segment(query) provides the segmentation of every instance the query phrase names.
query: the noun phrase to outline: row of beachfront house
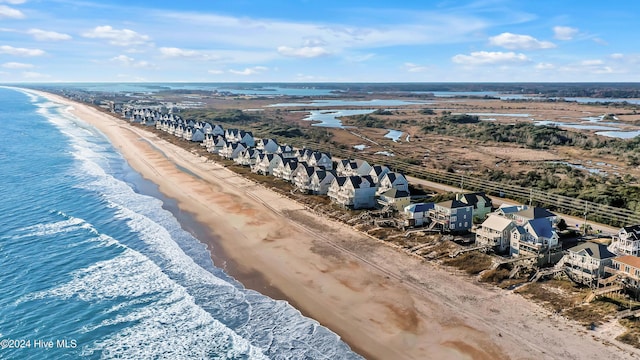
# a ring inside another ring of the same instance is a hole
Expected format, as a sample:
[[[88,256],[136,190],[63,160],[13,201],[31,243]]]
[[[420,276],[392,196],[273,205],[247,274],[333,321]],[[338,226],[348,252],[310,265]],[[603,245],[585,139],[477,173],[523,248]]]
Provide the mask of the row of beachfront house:
[[[327,195],[336,203],[352,209],[364,209],[385,206],[400,210],[411,201],[406,177],[400,173],[390,171],[386,165],[371,165],[366,161],[358,159],[348,159],[337,161],[334,169],[334,161],[329,154],[304,148],[297,149],[287,145],[279,145],[275,139],[255,139],[251,132],[235,129],[224,129],[219,125],[183,119],[176,115],[171,115],[171,119],[165,119],[163,114],[161,119],[155,121],[155,128],[189,141],[199,142],[210,152],[245,166],[249,166],[252,172],[276,177],[291,182],[301,192],[319,195]],[[135,121],[136,117],[154,116],[153,112],[132,114],[131,121]]]

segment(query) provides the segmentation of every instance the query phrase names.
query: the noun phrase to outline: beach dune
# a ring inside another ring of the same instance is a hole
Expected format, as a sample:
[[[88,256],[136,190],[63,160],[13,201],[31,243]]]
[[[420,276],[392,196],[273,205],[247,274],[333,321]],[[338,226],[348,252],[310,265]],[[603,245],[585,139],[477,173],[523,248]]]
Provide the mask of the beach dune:
[[[606,345],[602,341],[612,335],[590,332],[553,314],[511,292],[480,284],[406,254],[368,237],[344,225],[319,217],[299,204],[237,175],[224,167],[161,139],[152,132],[136,127],[91,107],[52,94],[40,93],[53,101],[69,105],[73,114],[101,131],[122,154],[133,168],[158,186],[163,194],[176,200],[180,209],[189,213],[210,232],[209,245],[219,247],[234,264],[234,274],[240,281],[244,276],[260,279],[261,287],[274,289],[302,312],[338,334],[356,351],[367,358],[378,359],[637,359],[638,351],[615,341]]]

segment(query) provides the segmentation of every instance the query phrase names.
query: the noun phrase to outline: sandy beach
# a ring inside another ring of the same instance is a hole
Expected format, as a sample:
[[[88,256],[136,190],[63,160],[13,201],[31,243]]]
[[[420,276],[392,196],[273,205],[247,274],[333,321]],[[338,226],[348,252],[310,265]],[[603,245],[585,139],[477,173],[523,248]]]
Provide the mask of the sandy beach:
[[[516,294],[486,285],[413,257],[366,236],[344,225],[321,218],[301,205],[237,175],[224,167],[167,142],[152,133],[90,107],[50,94],[38,93],[56,102],[68,104],[73,114],[101,131],[121,153],[133,168],[158,186],[163,194],[176,200],[181,210],[192,214],[195,220],[210,232],[209,249],[219,247],[234,265],[232,274],[239,279],[255,279],[246,286],[272,288],[272,296],[282,295],[302,312],[338,334],[357,352],[370,359],[633,359],[640,358],[640,351],[613,340],[619,330],[615,327],[592,331],[557,316]]]

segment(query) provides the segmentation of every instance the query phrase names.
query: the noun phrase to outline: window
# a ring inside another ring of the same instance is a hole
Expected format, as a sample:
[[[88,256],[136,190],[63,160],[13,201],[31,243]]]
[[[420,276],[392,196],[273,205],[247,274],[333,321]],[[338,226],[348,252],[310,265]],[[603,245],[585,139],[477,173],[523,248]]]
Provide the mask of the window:
[[[468,221],[467,223],[465,220],[464,225],[465,228],[468,227]],[[466,219],[466,216],[465,217]]]

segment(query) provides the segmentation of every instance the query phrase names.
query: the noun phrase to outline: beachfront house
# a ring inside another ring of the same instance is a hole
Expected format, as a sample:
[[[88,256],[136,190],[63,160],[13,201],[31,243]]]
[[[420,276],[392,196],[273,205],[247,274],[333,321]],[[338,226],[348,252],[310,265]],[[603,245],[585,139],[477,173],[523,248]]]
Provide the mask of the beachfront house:
[[[599,279],[606,277],[605,271],[605,267],[611,267],[613,258],[617,255],[610,252],[605,245],[594,242],[585,242],[568,249],[563,259],[565,273],[574,281],[589,286],[597,285]]]
[[[183,139],[194,142],[200,142],[204,141],[205,136],[201,129],[199,129],[192,127],[187,127],[187,129],[183,135]]]
[[[319,167],[323,168],[327,170],[333,170],[333,162],[331,156],[325,153],[317,151],[312,151],[309,155],[306,161],[310,166]]]
[[[612,259],[612,263],[611,268],[605,268],[605,271],[617,276],[622,279],[622,283],[628,287],[635,290],[635,296],[638,297],[638,290],[640,287],[640,257],[629,255],[625,255]]]
[[[331,184],[335,178],[335,171],[331,170],[327,170],[320,168],[316,167],[310,179],[308,189],[311,194],[318,195],[327,195],[328,191]]]
[[[405,224],[410,227],[417,226],[423,226],[429,224],[429,211],[434,208],[434,203],[416,203],[408,205],[404,209],[404,216],[406,220]]]
[[[511,232],[515,226],[515,224],[512,220],[496,214],[490,214],[485,220],[476,230],[476,235],[475,239],[476,245],[481,246],[483,245],[492,247],[497,252],[501,253],[505,252],[509,249],[511,238]]]
[[[546,209],[538,207],[533,207],[526,205],[516,205],[512,206],[502,206],[496,210],[496,213],[513,220],[516,224],[522,226],[529,220],[544,219],[555,225],[558,216],[554,214]]]
[[[296,169],[292,173],[292,181],[295,186],[300,190],[306,192],[310,189],[311,178],[315,170],[315,169],[304,162],[298,162]]]
[[[224,147],[219,151],[218,155],[226,159],[236,159],[241,153],[243,151],[246,149],[243,144],[239,143],[226,143]]]
[[[256,148],[264,152],[265,153],[274,153],[278,150],[279,146],[276,140],[269,138],[263,138],[256,141]]]
[[[282,160],[280,156],[276,154],[260,154],[256,160],[254,167],[252,168],[252,172],[264,175],[272,175],[275,168]]]
[[[181,124],[178,124],[175,128],[173,134],[175,137],[182,138],[185,130],[185,126]]]
[[[406,206],[410,204],[411,197],[408,191],[401,190],[396,188],[392,188],[378,195],[378,204],[384,208],[388,207],[393,210],[398,212],[402,212]]]
[[[559,238],[550,221],[546,218],[531,219],[521,225],[517,225],[511,230],[510,253],[513,256],[517,256],[538,255],[558,248],[559,244]]]
[[[353,209],[372,208],[376,206],[376,199],[375,195],[377,188],[370,176],[367,175],[363,176],[344,176],[336,177],[330,186],[327,194],[331,199],[334,202]]]
[[[381,179],[386,173],[390,172],[390,170],[387,166],[381,165],[375,165],[373,166],[372,166],[370,171],[369,174],[371,176],[375,183],[379,185]]]
[[[359,159],[353,160],[349,159],[339,161],[336,170],[337,176],[361,176],[368,175],[371,170],[371,166],[369,165],[367,161]]]
[[[262,153],[258,150],[254,148],[248,148],[241,152],[239,156],[234,160],[237,164],[245,166],[251,166],[255,163],[257,159],[259,154]]]
[[[640,225],[632,225],[628,226],[625,226],[620,229],[617,234],[613,235],[609,250],[618,255],[625,255],[640,256]]]
[[[292,147],[288,145],[279,145],[276,151],[276,155],[277,154],[283,158],[295,158],[296,156],[294,151]]]
[[[297,167],[298,161],[296,158],[282,158],[282,159],[275,168],[273,172],[273,177],[281,178],[287,181],[292,181],[292,174]]]
[[[409,192],[408,183],[407,179],[403,174],[395,172],[387,172],[380,178],[378,186],[378,195],[391,189],[395,189],[403,191],[407,193]]]
[[[227,142],[225,138],[221,136],[217,136],[213,141],[213,146],[209,147],[207,147],[207,151],[211,153],[218,154],[219,154],[222,149],[226,146],[228,146],[229,142]]]
[[[464,193],[456,194],[456,199],[462,202],[473,206],[473,217],[483,221],[492,210],[493,204],[491,199],[483,192],[475,192],[473,193]]]
[[[429,213],[429,217],[434,226],[439,226],[443,232],[465,232],[471,229],[472,225],[472,206],[457,200],[450,200],[434,204],[434,208]]]

